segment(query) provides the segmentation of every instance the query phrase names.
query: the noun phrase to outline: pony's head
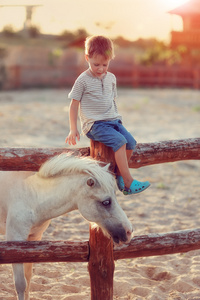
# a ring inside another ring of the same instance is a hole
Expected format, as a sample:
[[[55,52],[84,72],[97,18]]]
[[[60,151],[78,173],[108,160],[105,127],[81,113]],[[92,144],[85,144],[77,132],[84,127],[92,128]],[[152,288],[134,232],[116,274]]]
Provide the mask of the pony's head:
[[[90,222],[94,222],[100,227],[101,227],[104,233],[111,236],[116,243],[130,241],[132,232],[132,226],[126,215],[118,203],[115,195],[116,185],[114,175],[109,172],[109,165],[102,166],[95,160],[88,158],[79,158],[65,153],[54,157],[42,166],[39,171],[39,176],[44,178],[61,177],[66,178],[65,180],[67,189],[71,191],[70,198],[74,203],[74,207],[76,207],[84,218]]]

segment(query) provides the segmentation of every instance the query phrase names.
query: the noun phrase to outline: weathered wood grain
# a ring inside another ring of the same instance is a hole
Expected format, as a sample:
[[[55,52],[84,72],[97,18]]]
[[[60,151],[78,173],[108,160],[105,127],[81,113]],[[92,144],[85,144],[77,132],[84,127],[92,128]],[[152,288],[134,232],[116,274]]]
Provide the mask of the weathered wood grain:
[[[138,236],[134,237],[128,245],[124,245],[115,249],[114,252],[114,258],[115,260],[127,258],[134,258],[152,256],[166,255],[168,254],[183,253],[194,250],[200,249],[200,228],[196,228],[198,229],[193,229],[181,231],[171,232],[163,234],[153,234]]]
[[[163,163],[179,161],[184,160],[200,160],[200,138],[193,138],[191,139],[179,140],[163,141],[155,143],[143,143],[137,145],[131,158],[129,164],[129,168],[138,168],[154,164],[159,164]],[[49,158],[64,152],[68,153],[72,153],[78,156],[88,156],[90,155],[98,160],[102,160],[100,151],[94,148],[90,154],[90,147],[85,148],[76,149],[62,148],[0,148],[0,170],[13,170],[18,171],[22,170],[27,171],[38,171],[39,167]],[[113,167],[113,162],[111,162],[111,170]]]
[[[14,171],[38,171],[41,165],[48,159],[54,156],[58,155],[62,153],[66,153],[70,154],[71,153],[78,156],[89,156],[89,148],[72,149],[62,148],[0,148],[0,170],[7,171],[5,170]]]
[[[114,272],[115,264],[114,266],[113,248],[113,244],[112,239],[104,236],[101,229],[97,230],[97,229],[90,228],[90,237],[89,241],[90,253],[89,258],[88,269],[90,276],[91,300],[103,299],[108,300],[113,300],[113,282]]]
[[[98,229],[90,226],[90,236],[89,243],[90,251],[88,267],[90,278],[91,296],[91,300],[99,300],[97,299],[112,300],[113,298],[113,286],[114,268],[113,247],[113,243],[112,239],[105,236],[100,228]],[[115,162],[114,155],[112,149],[107,147],[101,143],[97,142],[91,140],[90,147],[90,154],[95,160],[99,160],[107,163],[111,163],[113,171],[115,168]]]
[[[34,242],[18,241],[0,242],[0,264],[16,263],[21,262],[87,262],[89,259],[89,255],[92,255],[90,262],[90,267],[93,273],[98,267],[106,279],[107,273],[107,264],[111,264],[111,272],[113,272],[114,265],[110,256],[104,253],[105,248],[105,244],[101,242],[102,238],[102,231],[99,235],[92,234],[92,238],[96,241],[90,241],[90,247],[87,241],[83,242],[53,241],[32,241]],[[121,247],[115,246],[113,253],[114,260],[153,256],[165,255],[179,253],[185,253],[191,251],[200,249],[200,228],[157,234],[153,234],[137,236],[134,237],[129,244],[120,246]],[[112,243],[107,238],[107,246],[112,247]],[[98,276],[95,276],[96,284],[98,285],[99,281]],[[95,256],[95,252],[98,257],[98,260]],[[97,242],[99,247],[96,248]],[[96,233],[96,229],[94,229],[94,233]]]
[[[129,165],[130,168],[139,168],[145,166],[156,164],[179,161],[188,160],[200,160],[200,138],[190,138],[192,139],[179,140],[175,140],[163,141],[155,143],[148,143],[138,144],[130,160]]]
[[[45,262],[87,262],[89,254],[89,246],[88,242],[80,242],[58,241],[27,241],[29,242],[23,241],[9,241],[7,242],[0,242],[0,264],[14,263],[25,262],[38,262],[36,263]]]

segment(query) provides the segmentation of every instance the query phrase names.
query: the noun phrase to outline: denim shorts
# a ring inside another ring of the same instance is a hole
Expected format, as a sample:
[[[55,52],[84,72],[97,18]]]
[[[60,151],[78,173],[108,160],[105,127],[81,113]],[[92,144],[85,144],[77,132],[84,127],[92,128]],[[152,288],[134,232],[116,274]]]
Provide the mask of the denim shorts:
[[[121,148],[125,143],[126,145],[126,149],[128,150],[132,150],[134,149],[136,145],[136,141],[130,133],[126,129],[122,124],[121,120],[117,119],[118,120],[104,121],[95,121],[89,132],[85,135],[89,138],[95,141],[98,141],[113,149],[114,153],[115,152]]]

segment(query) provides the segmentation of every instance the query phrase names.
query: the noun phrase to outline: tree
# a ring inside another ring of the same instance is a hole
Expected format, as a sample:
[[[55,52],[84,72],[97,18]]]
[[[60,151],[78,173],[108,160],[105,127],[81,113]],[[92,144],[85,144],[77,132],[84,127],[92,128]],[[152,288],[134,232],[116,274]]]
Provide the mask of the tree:
[[[12,25],[7,25],[3,28],[2,33],[5,37],[14,37],[16,35],[16,31],[15,33],[14,29]]]

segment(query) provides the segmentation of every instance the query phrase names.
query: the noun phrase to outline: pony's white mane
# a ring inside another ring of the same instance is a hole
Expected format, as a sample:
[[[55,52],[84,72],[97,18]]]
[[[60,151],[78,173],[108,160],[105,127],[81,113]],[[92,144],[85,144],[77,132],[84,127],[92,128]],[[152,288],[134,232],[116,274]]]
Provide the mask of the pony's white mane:
[[[68,153],[64,153],[59,155],[52,158],[44,163],[39,170],[38,176],[42,178],[47,178],[61,176],[66,176],[72,174],[78,174],[82,173],[91,175],[97,179],[100,185],[109,186],[113,186],[115,181],[114,176],[110,173],[106,167],[101,167],[98,162],[94,160],[87,157],[82,157],[82,158],[67,154]]]

